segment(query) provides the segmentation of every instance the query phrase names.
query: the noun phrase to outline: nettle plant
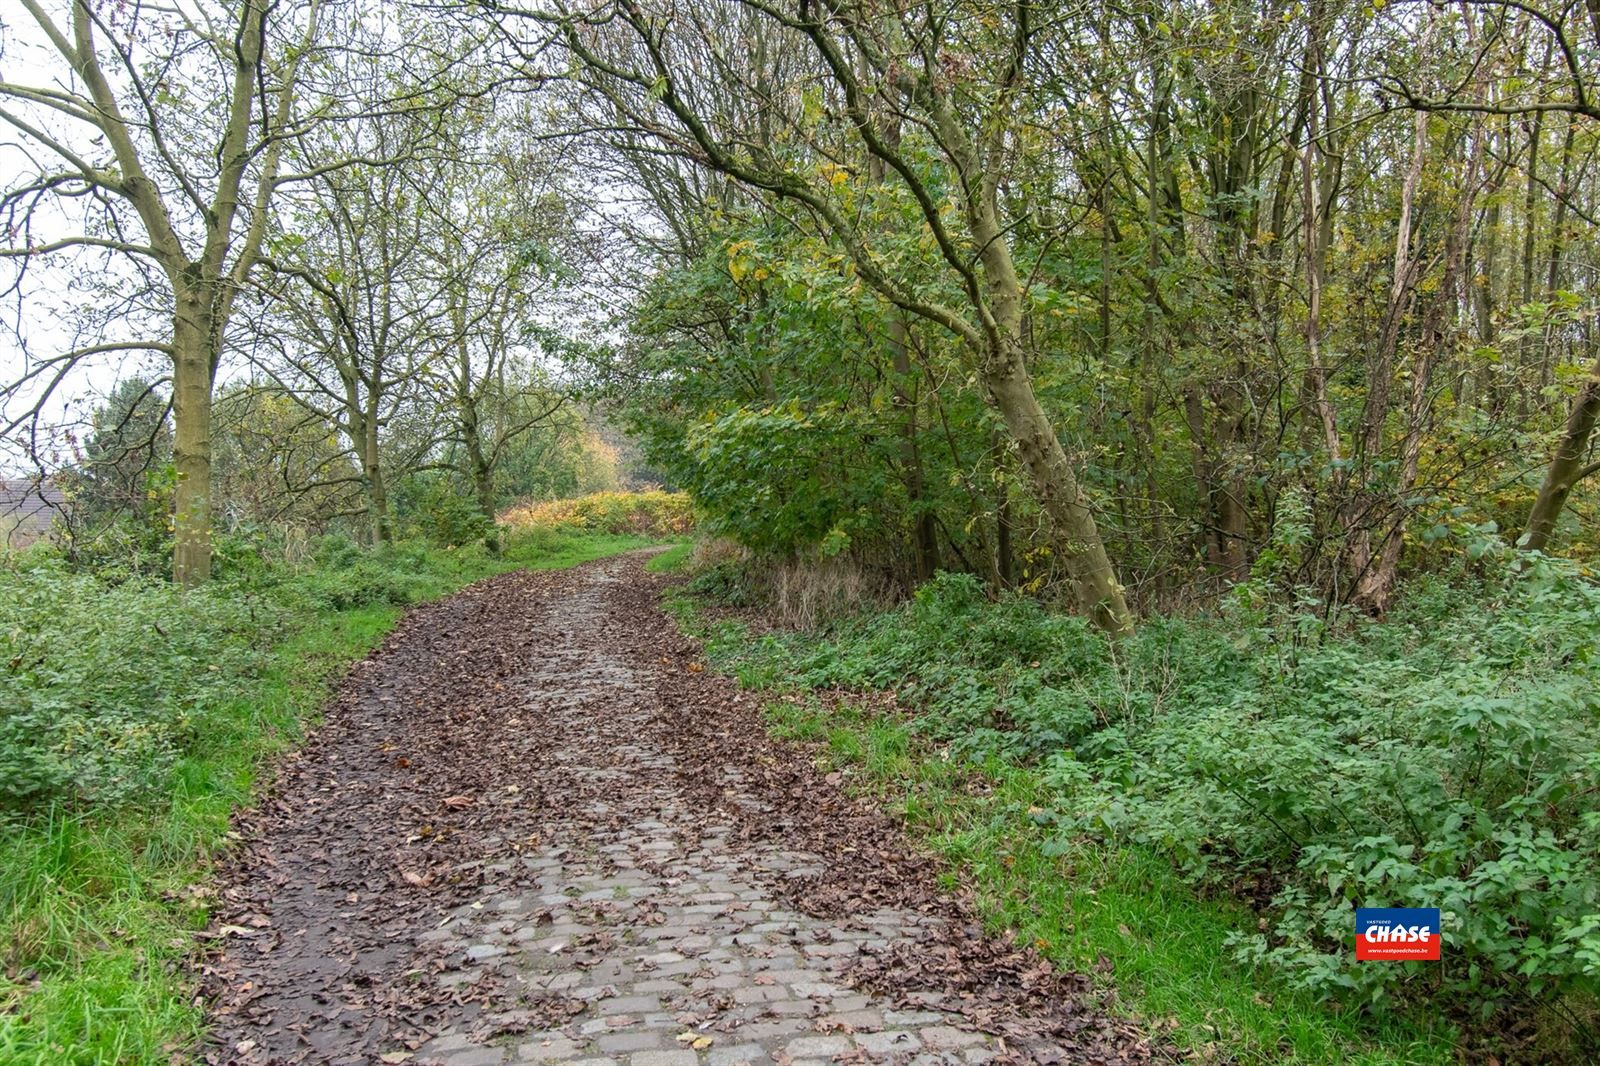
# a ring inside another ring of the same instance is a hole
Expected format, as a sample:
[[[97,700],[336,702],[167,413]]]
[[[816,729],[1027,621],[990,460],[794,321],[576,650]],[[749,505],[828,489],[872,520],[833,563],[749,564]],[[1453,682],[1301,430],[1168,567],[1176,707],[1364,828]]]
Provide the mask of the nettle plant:
[[[1151,620],[1129,639],[1108,644],[1078,619],[1055,615],[1022,597],[990,601],[971,575],[940,575],[899,610],[847,623],[828,641],[789,648],[793,674],[809,685],[896,689],[918,712],[916,727],[963,753],[1035,764],[1056,793],[1049,849],[1086,834],[1138,843],[1166,855],[1188,879],[1209,891],[1232,893],[1242,884],[1270,887],[1259,928],[1237,934],[1230,944],[1237,960],[1281,970],[1291,981],[1350,1003],[1377,1004],[1406,993],[1439,994],[1486,1015],[1520,999],[1551,992],[1593,991],[1600,983],[1600,591],[1570,562],[1510,552],[1477,530],[1471,555],[1478,575],[1415,583],[1385,623],[1325,613],[1321,605],[1267,575],[1245,586],[1220,618]],[[1356,965],[1351,947],[1355,906],[1437,906],[1444,912],[1445,961],[1439,967]]]
[[[1507,561],[1501,580],[1471,596],[1443,585],[1417,591],[1387,624],[1361,626],[1352,639],[1330,633],[1289,657],[1266,653],[1283,629],[1253,631],[1255,675],[1225,698],[1162,717],[1095,768],[1094,782],[1082,789],[1079,823],[1138,840],[1169,853],[1192,880],[1220,887],[1255,874],[1279,885],[1263,931],[1233,938],[1239,959],[1272,964],[1308,987],[1376,1003],[1412,984],[1468,1000],[1487,1016],[1515,997],[1600,987],[1600,600],[1600,591],[1567,563],[1533,556]],[[1440,907],[1446,960],[1440,968],[1358,965],[1348,949],[1355,906]]]

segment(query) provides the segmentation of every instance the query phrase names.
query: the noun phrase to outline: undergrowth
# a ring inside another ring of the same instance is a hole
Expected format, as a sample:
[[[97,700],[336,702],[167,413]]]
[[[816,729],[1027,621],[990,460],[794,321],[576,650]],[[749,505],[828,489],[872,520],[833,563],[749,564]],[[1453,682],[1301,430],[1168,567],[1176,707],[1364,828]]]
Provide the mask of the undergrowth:
[[[207,919],[209,864],[227,841],[230,814],[250,801],[274,755],[297,742],[338,676],[391,630],[405,606],[438,597],[479,578],[510,569],[564,567],[650,543],[641,537],[544,531],[513,540],[498,558],[477,547],[445,550],[414,542],[366,553],[337,538],[323,542],[311,567],[272,566],[245,545],[224,545],[217,581],[193,593],[129,574],[82,575],[45,553],[24,553],[0,567],[0,1063],[164,1064],[182,1059],[201,1033],[202,1018],[184,962]]]
[[[997,920],[1030,933],[1075,967],[1093,967],[1102,956],[1142,1014],[1171,1021],[1191,1047],[1223,1042],[1252,1061],[1416,1061],[1444,1055],[1456,1028],[1477,1046],[1523,1061],[1594,1061],[1594,998],[1600,966],[1600,591],[1571,564],[1538,557],[1500,563],[1497,576],[1418,583],[1385,623],[1323,614],[1312,601],[1265,597],[1247,585],[1215,617],[1154,620],[1117,644],[1023,596],[990,600],[970,576],[942,574],[900,609],[838,620],[824,636],[777,633],[751,639],[733,622],[706,629],[717,658],[750,686],[783,690],[894,689],[913,714],[903,722],[804,713],[846,758],[866,763],[952,861],[976,880]],[[1440,964],[1356,964],[1351,946],[1354,906],[1441,907],[1446,961]],[[689,585],[702,598],[740,587],[736,577],[710,571]],[[972,795],[961,782],[968,772],[984,775],[994,791]]]

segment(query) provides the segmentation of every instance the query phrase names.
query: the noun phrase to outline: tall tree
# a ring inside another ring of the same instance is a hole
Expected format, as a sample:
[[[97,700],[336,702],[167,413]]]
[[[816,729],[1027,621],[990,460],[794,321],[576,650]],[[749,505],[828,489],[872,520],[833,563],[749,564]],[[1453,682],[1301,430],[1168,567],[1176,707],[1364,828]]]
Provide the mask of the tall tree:
[[[71,0],[66,12],[51,14],[40,0],[21,0],[21,5],[65,67],[58,80],[34,85],[0,81],[0,118],[15,131],[40,163],[17,180],[0,201],[12,218],[13,243],[0,254],[20,264],[69,249],[97,249],[155,264],[164,283],[171,326],[163,341],[110,339],[43,360],[53,386],[75,359],[113,349],[140,347],[163,352],[171,361],[176,465],[174,578],[190,586],[208,579],[211,559],[210,427],[212,392],[236,295],[258,259],[274,190],[289,177],[280,170],[286,139],[302,126],[295,107],[302,70],[319,39],[322,0],[287,6],[266,0],[217,0],[196,10],[111,7]],[[63,220],[87,214],[80,232],[56,233]],[[49,205],[92,205],[88,212],[43,210]]]
[[[427,116],[379,116],[334,132],[335,142],[357,141],[329,154],[383,159],[378,165],[363,163],[325,173],[284,199],[256,287],[268,302],[261,314],[252,316],[251,358],[296,402],[337,428],[353,456],[367,504],[367,531],[375,544],[392,540],[388,483],[424,459],[435,440],[412,441],[409,456],[392,453],[386,429],[401,407],[416,401],[446,308],[444,289],[426,268],[427,258],[419,252],[436,234],[431,230],[429,200],[443,194],[433,172],[441,153]],[[401,460],[392,471],[388,460]]]
[[[863,6],[714,2],[660,9],[624,0],[580,13],[563,9],[533,17],[556,28],[583,81],[606,106],[605,125],[624,123],[658,144],[803,213],[796,221],[814,227],[842,249],[849,270],[896,308],[956,335],[970,353],[977,381],[1003,422],[1054,533],[1054,547],[1070,574],[1079,608],[1111,633],[1127,633],[1133,622],[1083,484],[1038,396],[1030,372],[1029,285],[1014,256],[1010,235],[1013,225],[1000,191],[1022,119],[1028,69],[1040,56],[1039,39],[1047,30],[1027,3],[1001,8],[960,5],[949,11],[908,9],[888,14]],[[938,285],[919,285],[899,272],[881,234],[863,229],[854,217],[851,169],[876,159],[896,192],[908,196],[946,271]],[[773,53],[806,55],[799,79],[765,87],[746,61],[754,34],[773,40]],[[755,101],[754,123],[737,123],[722,101],[746,94]],[[919,135],[896,142],[885,134],[885,114]]]
[[[1563,222],[1569,211],[1595,227],[1600,221],[1578,201],[1572,175],[1575,123],[1582,123],[1591,139],[1600,120],[1600,75],[1591,59],[1600,45],[1600,7],[1591,0],[1554,0],[1548,3],[1513,3],[1490,0],[1465,0],[1457,4],[1471,25],[1474,11],[1483,21],[1483,32],[1470,36],[1473,70],[1526,71],[1522,53],[1530,47],[1544,56],[1538,76],[1499,80],[1496,96],[1487,98],[1481,76],[1456,79],[1440,89],[1420,82],[1412,72],[1390,66],[1371,75],[1374,83],[1420,113],[1465,113],[1523,118],[1529,122],[1521,296],[1524,305],[1534,301],[1536,214],[1542,191],[1556,200],[1546,294],[1554,291],[1561,276],[1559,251],[1563,242]],[[1571,491],[1580,481],[1600,471],[1600,463],[1586,460],[1600,408],[1600,355],[1581,377],[1528,517],[1521,544],[1532,551],[1546,548]],[[1540,175],[1542,130],[1552,115],[1566,120],[1556,184]]]

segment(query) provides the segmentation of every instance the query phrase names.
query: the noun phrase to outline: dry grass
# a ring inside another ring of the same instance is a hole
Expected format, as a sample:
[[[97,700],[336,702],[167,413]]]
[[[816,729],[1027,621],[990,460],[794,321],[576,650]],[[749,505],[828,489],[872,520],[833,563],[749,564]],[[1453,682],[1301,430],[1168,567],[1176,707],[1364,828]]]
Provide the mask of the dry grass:
[[[843,557],[786,562],[773,567],[768,576],[772,608],[783,626],[812,631],[822,622],[875,608],[883,608],[894,601],[895,590],[891,582],[864,569],[853,560]]]

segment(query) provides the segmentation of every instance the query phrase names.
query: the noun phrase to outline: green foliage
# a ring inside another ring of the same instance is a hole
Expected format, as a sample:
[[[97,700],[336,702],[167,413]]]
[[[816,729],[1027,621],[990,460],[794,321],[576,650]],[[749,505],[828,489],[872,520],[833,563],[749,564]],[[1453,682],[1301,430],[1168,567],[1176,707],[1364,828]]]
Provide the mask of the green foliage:
[[[989,754],[960,757],[930,707],[910,716],[876,714],[843,701],[795,695],[797,660],[807,649],[773,634],[753,638],[736,620],[708,621],[698,612],[699,597],[679,595],[668,604],[685,628],[706,640],[710,660],[749,687],[788,693],[767,703],[776,734],[826,745],[819,756],[851,783],[869,788],[971,892],[992,930],[1032,945],[1057,963],[1104,979],[1118,1002],[1204,1061],[1255,1063],[1423,1064],[1453,1061],[1456,1034],[1448,1020],[1433,1013],[1415,1019],[1393,1012],[1370,1016],[1330,1010],[1324,997],[1228,957],[1228,936],[1256,920],[1244,905],[1228,897],[1200,898],[1161,854],[1131,842],[1055,832],[1063,785],[1055,759],[1015,760]],[[858,624],[841,633],[823,659],[855,660],[852,643],[876,626]],[[959,633],[944,638],[947,653],[960,645]],[[969,599],[957,582],[952,599]],[[968,601],[961,614],[982,605]]]
[[[837,247],[767,221],[723,218],[700,258],[657,278],[633,322],[641,343],[624,356],[638,362],[620,376],[630,385],[617,395],[649,461],[696,500],[704,529],[768,554],[848,556],[894,574],[915,570],[908,550],[914,525],[926,515],[941,521],[948,549],[980,562],[993,547],[989,492],[997,486],[993,423],[980,398],[959,386],[966,376],[959,347],[936,335],[915,338],[925,366],[898,365],[888,334],[905,323],[856,279]],[[904,229],[902,266],[915,271],[920,255],[914,204],[897,202],[885,189],[883,202],[871,206],[893,230]],[[924,375],[953,382],[949,389],[933,390]]]
[[[1477,1019],[1546,993],[1585,999],[1600,989],[1600,590],[1569,563],[1538,556],[1505,562],[1498,578],[1417,583],[1386,623],[1326,613],[1312,600],[1264,600],[1257,584],[1242,585],[1219,617],[1151,621],[1132,638],[1109,645],[1084,624],[1012,595],[990,601],[970,575],[940,575],[898,611],[846,621],[822,644],[772,636],[741,652],[740,673],[756,679],[791,678],[806,687],[894,688],[917,711],[913,729],[966,758],[1035,768],[1051,791],[1039,820],[1059,854],[1086,838],[1135,845],[1166,857],[1184,878],[1207,892],[1249,892],[1263,915],[1231,936],[1228,947],[1239,964],[1270,966],[1294,986],[1352,1007],[1429,997]],[[1348,945],[1356,906],[1438,906],[1444,911],[1445,967],[1356,965]]]
[[[172,435],[168,417],[169,401],[158,382],[136,377],[119,380],[105,401],[94,410],[81,461],[61,474],[60,480],[72,497],[79,521],[92,528],[119,517],[161,530],[165,528],[174,476],[171,469]]]
[[[440,595],[488,565],[482,552],[443,554],[416,542],[365,554],[339,538],[324,541],[318,566],[302,573],[266,564],[258,552],[236,537],[219,543],[219,581],[188,593],[156,578],[75,572],[38,552],[26,559],[27,569],[0,569],[0,812],[25,812],[49,804],[122,805],[159,797],[177,760],[208,727],[208,709],[226,700],[262,668],[267,647],[299,618],[360,608],[404,606]]]
[[[536,426],[505,441],[494,469],[493,482],[496,507],[507,507],[521,500],[571,498],[594,492],[616,489],[619,478],[619,456],[590,425],[591,419],[578,409],[569,406],[549,415]],[[537,394],[511,396],[511,409],[507,413],[514,429],[520,408],[554,402],[554,395]],[[552,336],[545,343],[556,346],[560,341]]]
[[[1600,683],[1600,591],[1564,564],[1536,558],[1500,583],[1464,597],[1460,588],[1421,589],[1392,621],[1337,639],[1306,617],[1236,635],[1244,663],[1227,649],[1201,660],[1230,681],[1228,689],[1137,727],[1108,732],[1099,741],[1093,781],[1078,788],[1067,825],[1126,835],[1162,849],[1195,881],[1221,887],[1252,873],[1278,884],[1268,929],[1236,938],[1240,957],[1270,962],[1319,992],[1379,1002],[1399,992],[1442,992],[1487,1017],[1513,998],[1555,991],[1592,993],[1600,984],[1600,836]],[[1344,947],[1354,906],[1441,906],[1449,964],[1440,974],[1413,967],[1357,966]]]
[[[425,538],[439,546],[458,547],[484,538],[493,527],[493,521],[483,514],[476,501],[454,479],[443,473],[433,472],[427,475],[417,475],[407,480],[408,491],[402,501],[402,528],[407,536]]]
[[[687,590],[698,598],[731,607],[753,607],[762,601],[762,593],[754,584],[747,564],[739,561],[726,560],[697,567],[687,583]]]
[[[858,515],[866,516],[870,500],[884,490],[879,472],[850,478],[838,458],[861,433],[846,414],[820,407],[804,410],[792,403],[755,409],[741,407],[688,428],[685,446],[694,463],[694,497],[712,517],[709,532],[729,536],[756,550],[788,554],[824,545],[831,536],[847,535]]]
[[[0,571],[0,811],[32,808],[49,801],[115,803],[148,796],[161,785],[187,740],[205,727],[205,710],[261,665],[260,654],[246,635],[271,633],[281,622],[279,608],[236,597],[227,589],[188,595],[161,581],[138,577],[109,587],[93,577],[54,566],[23,571]]]

